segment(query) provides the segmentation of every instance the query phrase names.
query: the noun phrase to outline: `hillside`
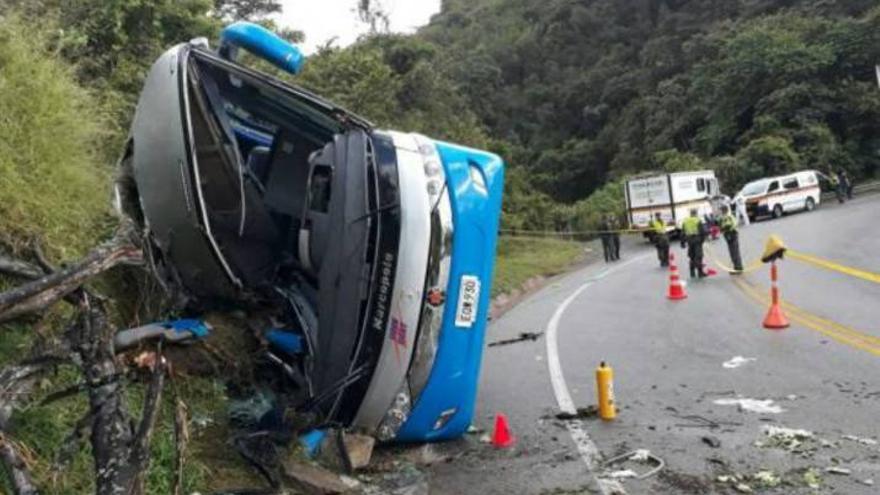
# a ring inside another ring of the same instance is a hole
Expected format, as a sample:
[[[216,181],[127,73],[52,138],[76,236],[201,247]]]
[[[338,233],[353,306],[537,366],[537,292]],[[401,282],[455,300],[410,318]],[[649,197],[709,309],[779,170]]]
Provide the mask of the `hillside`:
[[[492,137],[505,141],[512,152],[507,158],[522,170],[531,185],[555,200],[570,204],[588,196],[608,181],[634,172],[665,167],[711,166],[719,172],[728,191],[759,175],[809,167],[826,170],[844,167],[857,177],[875,176],[880,164],[880,98],[873,67],[880,59],[880,11],[871,0],[822,1],[818,0],[641,0],[637,1],[521,0],[446,0],[440,13],[417,36],[438,46],[446,63],[442,64]]]

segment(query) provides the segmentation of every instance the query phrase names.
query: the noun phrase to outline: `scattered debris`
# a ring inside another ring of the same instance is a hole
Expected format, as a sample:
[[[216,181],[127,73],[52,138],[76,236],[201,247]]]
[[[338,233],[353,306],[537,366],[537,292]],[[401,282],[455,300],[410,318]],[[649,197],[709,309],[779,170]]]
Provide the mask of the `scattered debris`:
[[[798,395],[794,394],[790,394],[786,396],[786,398],[787,400],[792,401],[796,400],[800,397]]]
[[[734,486],[734,488],[737,492],[744,493],[752,493],[753,491],[750,486],[744,483],[739,483]]]
[[[667,469],[657,474],[660,481],[672,489],[666,491],[666,493],[687,494],[700,495],[713,492],[711,481],[703,477],[677,472],[671,469]]]
[[[865,445],[871,446],[878,445],[878,441],[872,438],[863,437],[859,437],[854,435],[843,435],[841,438],[859,443]]]
[[[489,343],[488,347],[508,345],[515,343],[526,341],[535,341],[544,334],[543,332],[520,332],[519,336],[516,338],[502,340]]]
[[[828,467],[824,470],[828,473],[840,475],[849,475],[853,472],[849,469],[835,466],[831,466],[833,467]]]
[[[704,427],[714,429],[724,426],[742,426],[742,423],[736,422],[719,421],[710,419],[697,415],[686,415],[684,416],[674,416],[680,419],[690,421],[693,423],[679,424],[674,425],[677,427]]]
[[[615,479],[634,478],[638,477],[637,473],[630,469],[614,471],[608,474],[608,477]]]
[[[662,470],[665,466],[665,461],[653,454],[648,449],[638,449],[618,455],[607,460],[603,465],[606,470],[612,466],[629,462],[634,462],[642,464],[648,464],[653,465],[651,469],[641,474],[637,473],[632,477],[636,479],[644,479],[653,475]],[[608,476],[614,477],[614,473],[620,473],[633,470],[626,468],[620,470],[612,471]]]
[[[763,425],[763,433],[768,439],[762,442],[756,442],[756,446],[763,447],[774,447],[792,451],[799,449],[803,444],[807,440],[815,438],[813,432],[801,429],[795,429],[772,425]]]
[[[245,399],[230,400],[227,407],[230,421],[233,426],[245,429],[254,429],[259,423],[261,418],[275,408],[275,397],[271,392],[262,390]]]
[[[717,405],[731,405],[738,406],[740,411],[752,412],[762,414],[778,414],[785,411],[782,407],[774,404],[774,400],[770,399],[765,400],[748,398],[720,398],[712,402]]]
[[[720,448],[721,444],[721,440],[716,437],[712,436],[703,436],[701,439],[703,443],[713,448]]]
[[[581,408],[578,408],[575,413],[564,411],[555,414],[555,418],[561,420],[565,421],[577,419],[592,419],[598,417],[598,408],[593,405]]]
[[[821,482],[821,476],[818,470],[814,468],[810,468],[805,471],[803,475],[803,479],[805,483],[809,488],[816,489],[820,488]]]
[[[782,481],[779,475],[774,472],[770,470],[762,470],[755,473],[752,477],[755,481],[759,483],[762,487],[771,488],[775,487],[781,484]]]
[[[650,455],[650,451],[646,449],[637,449],[629,458],[629,460],[639,462],[643,462],[647,461]]]
[[[873,486],[874,484],[874,480],[872,479],[866,479],[862,480],[859,480],[859,482],[867,486]]]
[[[371,436],[351,433],[343,433],[342,442],[350,467],[354,470],[362,469],[369,465],[375,443],[375,438]]]
[[[344,477],[316,465],[307,463],[292,458],[283,463],[283,474],[286,480],[290,482],[292,486],[304,493],[309,494],[321,495],[340,494],[349,492],[358,487],[359,482],[350,478]]]
[[[724,368],[732,369],[737,368],[749,362],[756,361],[756,358],[748,358],[741,356],[735,356],[722,364]]]
[[[482,428],[477,427],[473,425],[470,425],[467,430],[468,435],[469,434],[480,434],[485,432],[486,431]]]

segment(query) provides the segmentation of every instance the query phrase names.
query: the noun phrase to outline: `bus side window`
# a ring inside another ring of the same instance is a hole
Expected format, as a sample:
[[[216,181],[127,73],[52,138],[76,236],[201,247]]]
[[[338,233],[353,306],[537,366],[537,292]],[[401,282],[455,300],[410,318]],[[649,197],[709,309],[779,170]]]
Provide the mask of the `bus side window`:
[[[768,193],[773,192],[779,190],[779,182],[777,181],[772,181],[768,188]]]
[[[705,179],[699,177],[696,181],[697,190],[698,192],[702,192],[706,190],[706,184]]]
[[[784,184],[784,188],[787,189],[797,189],[799,186],[797,178],[796,177],[789,180],[787,180]]]

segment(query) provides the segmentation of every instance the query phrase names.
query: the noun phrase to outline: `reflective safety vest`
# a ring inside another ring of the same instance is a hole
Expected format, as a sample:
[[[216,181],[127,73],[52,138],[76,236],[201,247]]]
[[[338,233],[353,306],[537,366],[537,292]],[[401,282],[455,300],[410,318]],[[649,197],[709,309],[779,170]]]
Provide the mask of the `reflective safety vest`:
[[[723,232],[735,232],[737,229],[737,220],[732,214],[728,213],[720,218],[720,226]]]
[[[649,227],[657,234],[666,234],[666,226],[664,222],[655,218],[649,223]]]
[[[685,236],[695,236],[700,234],[700,226],[701,222],[698,217],[690,216],[683,220],[682,225],[682,230]]]

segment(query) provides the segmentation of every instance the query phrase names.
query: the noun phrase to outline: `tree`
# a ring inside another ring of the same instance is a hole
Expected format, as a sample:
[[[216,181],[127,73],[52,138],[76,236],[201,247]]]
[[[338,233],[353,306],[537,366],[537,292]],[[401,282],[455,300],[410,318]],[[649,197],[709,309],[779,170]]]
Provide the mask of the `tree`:
[[[752,141],[737,153],[737,159],[746,167],[761,171],[761,176],[769,176],[782,175],[796,170],[801,164],[800,157],[792,148],[790,141],[786,138],[775,136],[766,136]]]
[[[225,21],[236,20],[244,20],[253,21],[262,20],[273,14],[280,13],[282,9],[281,3],[276,0],[214,0],[214,10],[215,14]]]

